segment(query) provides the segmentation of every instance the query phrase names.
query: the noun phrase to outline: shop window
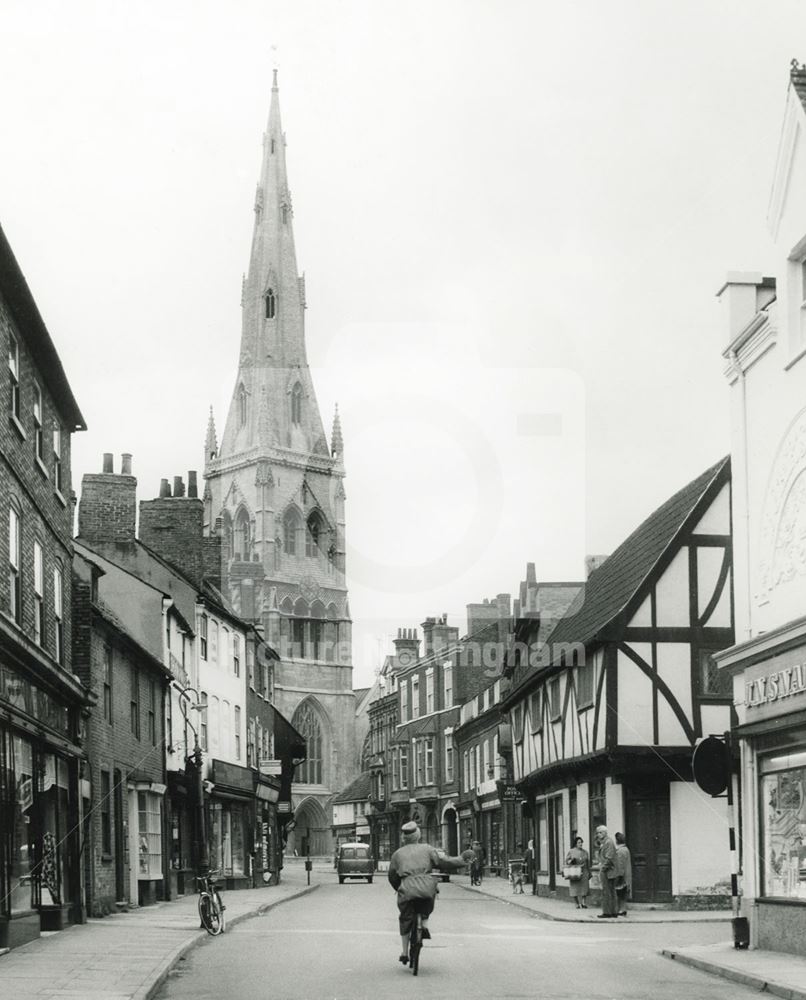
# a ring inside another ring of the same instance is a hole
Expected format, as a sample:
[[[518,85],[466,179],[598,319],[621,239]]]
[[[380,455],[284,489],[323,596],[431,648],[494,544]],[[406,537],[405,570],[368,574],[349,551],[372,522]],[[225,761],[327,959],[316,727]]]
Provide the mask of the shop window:
[[[41,543],[35,540],[33,545],[34,591],[34,637],[36,644],[43,646],[44,632],[44,563]]]
[[[548,872],[550,862],[548,844],[548,834],[547,805],[545,800],[537,803],[536,808],[536,829],[537,833],[536,846],[536,866],[539,871],[544,872]]]
[[[786,899],[806,900],[806,845],[803,840],[806,829],[803,820],[806,803],[806,751],[784,755],[760,758],[760,813],[762,853],[762,896]]]
[[[9,525],[8,540],[9,562],[9,612],[16,623],[21,625],[21,516],[19,510],[12,500],[9,510]]]
[[[162,879],[162,868],[161,797],[155,793],[144,791],[138,791],[138,877],[146,879]]]
[[[57,563],[54,567],[53,574],[54,598],[54,656],[58,663],[64,663],[64,627],[63,604],[63,571],[61,565]]]
[[[596,828],[601,825],[607,826],[606,795],[606,784],[605,779],[589,782],[588,786],[589,802],[589,839],[591,860],[598,864],[598,849],[595,834]]]

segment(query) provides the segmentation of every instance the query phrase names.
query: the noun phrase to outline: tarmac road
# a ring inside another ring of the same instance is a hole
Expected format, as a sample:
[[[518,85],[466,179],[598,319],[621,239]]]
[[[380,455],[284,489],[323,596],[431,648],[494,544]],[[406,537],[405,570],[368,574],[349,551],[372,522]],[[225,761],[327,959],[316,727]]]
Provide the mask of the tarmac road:
[[[418,978],[398,963],[399,944],[394,894],[381,874],[372,885],[356,882],[324,884],[315,892],[245,922],[190,952],[156,995],[162,1000],[253,1000],[291,1000],[355,1000],[389,998],[526,998],[601,1000],[632,998],[665,1000],[742,1000],[758,992],[668,961],[657,954],[661,948],[721,941],[726,933],[725,925],[700,923],[641,925],[609,921],[593,924],[572,924],[536,919],[524,911],[453,884],[442,886],[431,925],[433,940],[424,945]]]

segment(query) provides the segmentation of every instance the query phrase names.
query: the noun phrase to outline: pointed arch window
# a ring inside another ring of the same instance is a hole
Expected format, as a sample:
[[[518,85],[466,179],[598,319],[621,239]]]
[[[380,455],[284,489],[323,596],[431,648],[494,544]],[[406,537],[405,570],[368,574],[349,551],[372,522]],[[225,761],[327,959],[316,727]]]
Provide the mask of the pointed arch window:
[[[289,510],[286,514],[283,521],[284,531],[284,547],[286,554],[293,555],[297,555],[297,535],[300,525],[300,520],[299,516],[295,510]]]
[[[247,394],[243,385],[241,385],[239,390],[238,399],[238,407],[240,426],[244,426],[246,424],[247,414]]]
[[[233,552],[234,558],[243,561],[251,561],[251,526],[249,516],[246,510],[242,506],[238,512],[235,519],[233,531]]]
[[[319,555],[320,549],[320,543],[322,532],[322,525],[320,516],[314,511],[309,517],[307,522],[306,539],[306,556],[315,558]]]
[[[302,397],[303,399],[302,388],[298,382],[292,390],[291,401],[291,417],[293,425],[300,425],[302,421]]]
[[[309,784],[323,784],[323,743],[321,727],[315,711],[310,703],[304,703],[294,714],[292,724],[303,737],[306,743],[306,760],[297,768],[295,776],[298,782]]]
[[[271,155],[275,155],[276,142],[274,138],[271,138],[270,143],[270,151]]]
[[[276,296],[273,289],[269,288],[266,294],[265,301],[265,315],[267,319],[271,319],[275,318],[276,312]]]

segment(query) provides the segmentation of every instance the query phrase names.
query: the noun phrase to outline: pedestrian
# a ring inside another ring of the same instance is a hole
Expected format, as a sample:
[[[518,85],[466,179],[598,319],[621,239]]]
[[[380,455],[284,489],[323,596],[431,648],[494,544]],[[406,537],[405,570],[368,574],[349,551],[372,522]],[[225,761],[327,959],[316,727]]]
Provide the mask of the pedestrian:
[[[509,875],[513,893],[518,893],[523,894],[523,889],[525,865],[525,861],[523,857],[523,849],[522,844],[516,844],[516,856],[510,859],[509,864]]]
[[[534,840],[529,838],[524,860],[525,864],[525,875],[527,883],[531,886],[531,890],[534,895],[535,891],[535,868],[534,845]]]
[[[618,916],[627,916],[627,900],[631,895],[632,874],[631,869],[631,855],[623,833],[617,832],[615,836],[616,851],[615,868],[617,875],[615,882],[615,886],[617,898],[617,910]]]
[[[596,916],[600,918],[615,918],[618,914],[616,892],[614,887],[617,876],[615,865],[616,854],[615,843],[608,833],[606,826],[601,825],[596,828],[596,840],[599,852],[600,866],[599,872],[602,900],[602,913]]]
[[[474,877],[473,868],[475,860],[475,855],[470,840],[468,840],[464,850],[461,855],[467,866],[468,872],[471,880],[471,884],[474,884]]]
[[[472,848],[474,855],[474,860],[471,872],[472,876],[471,883],[478,886],[482,884],[483,869],[486,858],[486,851],[482,844],[476,839],[472,844]]]
[[[566,856],[565,865],[580,868],[580,876],[569,878],[569,896],[575,900],[576,908],[587,908],[586,899],[589,893],[589,887],[591,870],[589,853],[584,849],[584,839],[578,835],[574,840],[571,848]]]

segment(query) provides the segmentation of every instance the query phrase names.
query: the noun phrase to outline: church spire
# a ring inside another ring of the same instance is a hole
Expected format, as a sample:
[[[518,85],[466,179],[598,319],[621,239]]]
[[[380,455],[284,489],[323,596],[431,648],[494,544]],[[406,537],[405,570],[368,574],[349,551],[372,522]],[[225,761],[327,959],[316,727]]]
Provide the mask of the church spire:
[[[305,296],[304,280],[297,270],[293,225],[293,212],[286,167],[286,143],[281,120],[276,69],[273,74],[268,121],[264,134],[260,177],[256,191],[254,226],[249,265],[242,291],[242,331],[238,375],[221,444],[220,455],[229,456],[267,445],[266,427],[271,426],[271,445],[302,453],[328,455],[327,444],[306,356],[304,328]],[[261,412],[264,393],[271,413]]]

